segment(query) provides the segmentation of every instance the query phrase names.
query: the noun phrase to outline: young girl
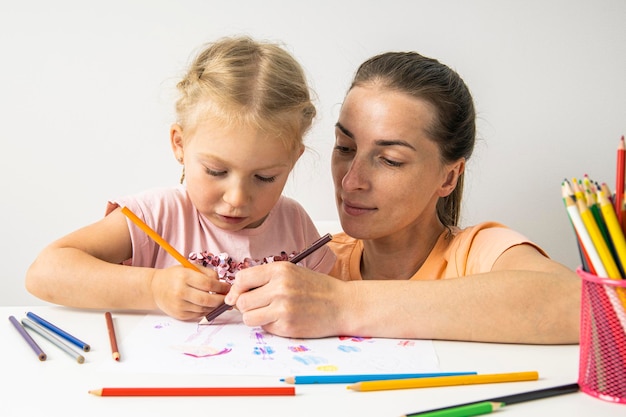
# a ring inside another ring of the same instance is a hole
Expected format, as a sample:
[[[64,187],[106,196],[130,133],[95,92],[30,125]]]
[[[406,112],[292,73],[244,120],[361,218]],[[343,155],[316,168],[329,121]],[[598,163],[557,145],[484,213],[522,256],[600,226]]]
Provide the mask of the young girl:
[[[55,241],[41,252],[27,272],[26,287],[33,295],[50,302],[80,308],[160,310],[173,317],[184,320],[198,319],[221,305],[230,287],[209,264],[215,255],[235,267],[250,262],[267,262],[304,249],[320,237],[313,223],[298,203],[281,195],[290,172],[304,150],[303,137],[316,113],[302,69],[292,56],[278,45],[258,42],[246,37],[220,39],[202,50],[178,85],[180,96],[176,104],[177,121],[170,129],[171,146],[176,159],[182,166],[185,186],[157,189],[110,201],[104,218]],[[175,248],[198,264],[203,273],[182,266],[121,212],[124,205]],[[330,271],[336,258],[325,246],[302,261],[303,266],[325,273]]]

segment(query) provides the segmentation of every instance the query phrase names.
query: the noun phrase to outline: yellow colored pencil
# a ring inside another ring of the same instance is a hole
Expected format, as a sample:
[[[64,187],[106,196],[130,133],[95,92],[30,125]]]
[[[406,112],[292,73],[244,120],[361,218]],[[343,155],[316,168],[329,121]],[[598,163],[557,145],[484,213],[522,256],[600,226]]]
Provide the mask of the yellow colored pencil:
[[[122,207],[121,211],[125,215],[136,225],[141,229],[160,246],[176,259],[182,265],[188,268],[201,272],[200,269],[193,264],[166,241],[155,231],[146,224],[129,209],[126,207]]]
[[[608,229],[610,237],[618,257],[619,262],[623,268],[626,268],[626,239],[622,230],[613,205],[603,191],[598,191],[597,196],[601,212]]]
[[[529,371],[525,372],[504,373],[496,374],[487,374],[467,375],[401,379],[396,380],[364,381],[350,385],[346,388],[356,391],[371,391],[435,387],[492,383],[513,382],[538,380],[538,372],[534,371]]]
[[[621,275],[613,257],[600,230],[592,213],[589,208],[584,202],[577,200],[577,204],[581,217],[586,228],[605,268],[608,276],[604,278],[621,279]]]

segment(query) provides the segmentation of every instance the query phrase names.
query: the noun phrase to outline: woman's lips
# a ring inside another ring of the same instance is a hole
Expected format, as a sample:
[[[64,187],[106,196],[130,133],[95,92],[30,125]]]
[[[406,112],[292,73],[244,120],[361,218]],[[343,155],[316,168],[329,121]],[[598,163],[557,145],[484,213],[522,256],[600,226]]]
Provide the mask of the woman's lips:
[[[375,208],[370,208],[362,206],[358,204],[344,201],[342,204],[344,212],[352,216],[358,216],[371,213],[375,211]]]

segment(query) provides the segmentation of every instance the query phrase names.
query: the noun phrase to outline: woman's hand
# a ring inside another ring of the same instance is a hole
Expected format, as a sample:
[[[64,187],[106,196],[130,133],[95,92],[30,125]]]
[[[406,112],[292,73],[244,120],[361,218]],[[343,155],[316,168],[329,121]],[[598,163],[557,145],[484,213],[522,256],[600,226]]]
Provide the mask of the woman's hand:
[[[163,312],[179,320],[188,320],[199,319],[220,305],[223,301],[230,288],[230,284],[220,281],[215,271],[199,266],[203,273],[198,272],[181,266],[175,266],[164,269],[155,269],[151,284],[151,288],[155,304]]]
[[[342,281],[287,262],[274,262],[239,271],[232,287],[225,299],[227,304],[236,306],[243,316],[244,323],[249,326],[260,326],[270,333],[286,337],[304,337],[311,338],[342,334],[340,327],[342,321],[340,308],[344,288],[346,283]]]

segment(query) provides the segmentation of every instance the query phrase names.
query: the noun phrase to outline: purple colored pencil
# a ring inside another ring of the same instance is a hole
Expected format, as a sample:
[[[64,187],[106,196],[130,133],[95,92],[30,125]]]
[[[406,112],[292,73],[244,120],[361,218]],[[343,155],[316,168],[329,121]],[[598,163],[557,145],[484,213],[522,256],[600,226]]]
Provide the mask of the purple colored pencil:
[[[307,248],[302,251],[289,260],[289,262],[296,264],[332,240],[332,235],[328,233],[321,237],[312,244]],[[210,322],[226,311],[233,307],[229,305],[224,303],[205,316],[206,320]]]
[[[14,316],[9,316],[9,319],[16,329],[37,355],[40,361],[44,361],[47,359],[47,355],[45,353],[17,320]]]

